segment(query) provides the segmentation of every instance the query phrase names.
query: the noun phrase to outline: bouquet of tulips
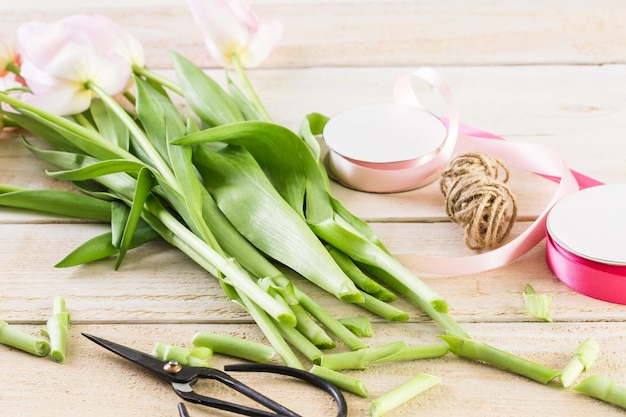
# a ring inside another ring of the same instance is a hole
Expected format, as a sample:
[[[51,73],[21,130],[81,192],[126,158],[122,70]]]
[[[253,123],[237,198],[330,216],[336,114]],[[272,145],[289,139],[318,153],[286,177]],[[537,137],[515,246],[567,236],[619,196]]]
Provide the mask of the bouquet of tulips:
[[[279,22],[260,20],[242,1],[188,1],[192,14],[203,31],[209,53],[237,76],[233,79],[228,71],[225,89],[185,57],[172,52],[175,81],[147,69],[141,44],[121,27],[103,16],[73,15],[51,23],[29,22],[19,28],[17,49],[0,40],[0,120],[5,128],[20,128],[46,141],[51,147],[39,148],[23,137],[23,144],[36,156],[59,169],[47,174],[73,183],[79,193],[56,190],[32,190],[0,184],[0,206],[17,207],[110,223],[112,231],[87,241],[56,265],[65,268],[115,256],[115,267],[120,267],[128,250],[160,237],[179,249],[219,281],[227,297],[245,307],[287,366],[305,369],[292,347],[314,364],[312,369],[344,388],[366,396],[364,388],[332,373],[341,367],[362,368],[382,360],[396,360],[443,355],[449,350],[458,355],[485,361],[545,383],[561,373],[472,340],[448,313],[448,303],[393,257],[364,221],[349,212],[331,193],[317,138],[328,118],[316,113],[305,116],[298,133],[274,123],[246,77],[245,68],[258,65],[267,57],[282,33]],[[332,316],[300,289],[275,263],[283,265],[343,301],[356,304],[390,321],[408,320],[408,315],[391,304],[398,292],[411,300],[443,328],[445,344],[411,347],[402,342],[381,348],[369,348],[359,336],[371,333],[369,322],[340,320]],[[333,347],[335,338],[357,354],[350,360],[320,351]],[[193,113],[184,115],[175,103],[183,99]]]
[[[346,210],[331,194],[316,138],[328,118],[315,113],[306,117],[298,134],[273,122],[247,79],[244,67],[257,65],[268,55],[280,35],[280,25],[274,21],[260,21],[244,4],[232,9],[224,2],[214,2],[209,14],[206,2],[189,2],[192,13],[204,29],[208,51],[227,68],[233,68],[239,83],[229,77],[226,90],[185,57],[171,53],[177,80],[169,80],[146,68],[142,45],[124,29],[103,16],[73,15],[51,23],[30,22],[19,27],[17,55],[5,46],[1,97],[4,126],[18,126],[47,141],[53,148],[40,149],[24,138],[24,145],[39,158],[59,168],[51,176],[72,182],[81,193],[47,190],[25,190],[6,185],[1,187],[1,205],[43,210],[51,213],[110,222],[111,232],[88,241],[56,265],[63,268],[114,256],[118,268],[128,250],[159,237],[173,244],[218,279],[228,297],[240,303],[251,314],[288,365],[303,368],[284,340],[316,361],[322,356],[314,347],[331,345],[332,340],[316,322],[321,323],[353,350],[366,345],[295,286],[274,263],[283,264],[341,300],[357,304],[385,318],[405,321],[409,316],[388,303],[396,296],[372,276],[408,295],[451,333],[465,335],[447,313],[447,303],[391,255],[366,224]],[[172,99],[173,95],[182,97],[194,114],[182,114]]]

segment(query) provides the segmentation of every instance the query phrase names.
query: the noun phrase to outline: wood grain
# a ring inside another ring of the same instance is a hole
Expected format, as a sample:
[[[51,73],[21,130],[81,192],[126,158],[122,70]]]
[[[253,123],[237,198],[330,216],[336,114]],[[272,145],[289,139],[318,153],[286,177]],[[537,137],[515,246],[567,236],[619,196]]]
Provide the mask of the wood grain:
[[[491,2],[482,0],[440,2],[436,0],[409,1],[403,0],[354,1],[274,0],[257,0],[249,2],[261,16],[277,18],[283,22],[285,34],[280,47],[265,66],[270,67],[353,66],[428,65],[591,64],[622,63],[626,60],[626,30],[622,23],[626,17],[626,12],[620,0],[576,1],[563,2],[554,0],[537,3],[520,0],[508,1],[495,5]],[[143,0],[130,3],[121,0],[80,2],[70,0],[58,1],[52,6],[42,7],[42,0],[28,0],[5,5],[0,20],[4,33],[13,34],[17,26],[25,20],[51,20],[72,13],[99,13],[107,15],[132,30],[145,46],[150,67],[170,68],[168,50],[173,48],[189,57],[197,57],[202,65],[215,66],[205,52],[201,36],[195,27],[183,2],[175,0]]]

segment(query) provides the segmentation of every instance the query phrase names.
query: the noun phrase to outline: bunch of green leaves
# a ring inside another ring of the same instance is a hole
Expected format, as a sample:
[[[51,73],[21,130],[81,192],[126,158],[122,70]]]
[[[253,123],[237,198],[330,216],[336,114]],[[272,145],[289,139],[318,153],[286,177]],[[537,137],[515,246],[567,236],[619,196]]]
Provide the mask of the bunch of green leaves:
[[[6,186],[0,189],[0,205],[47,211],[60,215],[110,222],[111,230],[86,242],[58,263],[58,267],[69,267],[114,256],[119,269],[128,250],[160,237],[177,247],[219,280],[227,295],[247,309],[286,362],[297,367],[303,367],[288,347],[286,340],[309,357],[320,357],[310,346],[335,346],[327,331],[353,350],[365,347],[363,342],[301,291],[276,266],[274,261],[280,262],[341,300],[356,303],[373,312],[394,320],[407,320],[408,315],[360,289],[333,257],[304,214],[305,194],[309,194],[307,217],[318,216],[312,193],[321,193],[325,199],[320,209],[329,210],[331,200],[326,191],[326,179],[302,138],[284,127],[261,121],[242,93],[229,80],[230,94],[184,57],[173,55],[180,92],[196,114],[192,117],[181,114],[160,83],[145,70],[135,77],[136,97],[129,94],[127,106],[123,107],[94,84],[87,84],[97,97],[88,111],[71,117],[58,117],[0,92],[0,99],[18,112],[4,112],[4,118],[48,142],[53,149],[38,148],[24,138],[24,145],[36,156],[60,170],[47,173],[56,178],[72,182],[81,193],[50,190],[35,191]],[[312,324],[321,323],[312,342]],[[214,140],[193,140],[208,133]],[[297,159],[305,161],[306,169],[292,162]],[[318,185],[305,187],[311,181]]]

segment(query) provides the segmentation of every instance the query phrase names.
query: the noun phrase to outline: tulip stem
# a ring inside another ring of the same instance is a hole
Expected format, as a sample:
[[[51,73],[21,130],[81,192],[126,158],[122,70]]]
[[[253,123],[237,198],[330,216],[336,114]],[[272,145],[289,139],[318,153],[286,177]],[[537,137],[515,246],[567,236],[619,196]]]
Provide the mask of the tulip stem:
[[[145,132],[141,129],[122,107],[105,91],[96,84],[88,80],[86,87],[97,95],[106,105],[126,126],[131,134],[137,141],[139,145],[149,158],[151,164],[153,164],[163,178],[173,187],[178,191],[180,188],[178,183],[168,164],[166,163],[147,137]]]
[[[180,86],[173,81],[151,70],[146,67],[141,67],[133,64],[133,70],[134,74],[145,77],[146,79],[154,81],[163,86],[167,88],[178,95],[183,96]]]
[[[262,115],[266,122],[273,122],[271,117],[262,103],[251,83],[246,73],[240,58],[239,54],[235,53],[231,55],[231,60],[234,69],[239,79],[242,83],[250,101],[258,112]]]
[[[16,75],[19,76],[21,71],[19,66],[13,61],[7,63],[4,69],[7,71],[11,72]]]

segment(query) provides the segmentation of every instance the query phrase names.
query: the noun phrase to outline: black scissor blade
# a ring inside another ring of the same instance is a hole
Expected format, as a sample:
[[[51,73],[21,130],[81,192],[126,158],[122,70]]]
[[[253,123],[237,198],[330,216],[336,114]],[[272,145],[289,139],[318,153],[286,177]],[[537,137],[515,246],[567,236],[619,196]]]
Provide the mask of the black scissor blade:
[[[190,417],[185,405],[183,403],[179,403],[178,406],[179,416],[182,417]]]
[[[150,355],[134,349],[85,333],[80,333],[85,337],[104,348],[132,362],[143,367],[151,370],[163,376],[167,376],[166,372],[162,369],[167,362],[158,359]]]

